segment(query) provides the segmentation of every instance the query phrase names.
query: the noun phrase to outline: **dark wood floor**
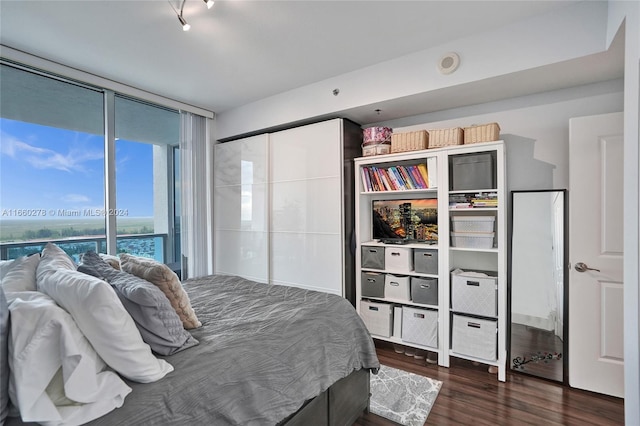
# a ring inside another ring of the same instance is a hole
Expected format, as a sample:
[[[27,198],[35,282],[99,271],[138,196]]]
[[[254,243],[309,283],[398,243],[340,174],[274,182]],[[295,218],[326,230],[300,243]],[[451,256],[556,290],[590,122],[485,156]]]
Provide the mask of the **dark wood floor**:
[[[380,362],[388,366],[401,369],[442,381],[442,387],[425,425],[599,425],[624,425],[624,400],[566,387],[550,381],[518,373],[507,373],[507,382],[498,382],[496,374],[489,374],[485,365],[474,366],[471,362],[453,358],[451,367],[447,368],[425,363],[424,359],[418,360],[400,353],[395,353],[391,344],[376,341],[377,351]],[[360,426],[391,425],[395,423],[369,413],[361,416],[355,424]]]

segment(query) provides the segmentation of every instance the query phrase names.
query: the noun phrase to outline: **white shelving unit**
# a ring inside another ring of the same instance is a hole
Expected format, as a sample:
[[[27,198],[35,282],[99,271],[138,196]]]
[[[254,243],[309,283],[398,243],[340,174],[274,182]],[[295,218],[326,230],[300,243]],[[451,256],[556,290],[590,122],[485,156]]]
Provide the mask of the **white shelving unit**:
[[[432,310],[437,310],[438,330],[437,347],[432,347],[406,342],[400,338],[373,335],[374,338],[438,353],[438,364],[445,367],[450,366],[450,357],[457,357],[497,367],[499,381],[505,381],[507,357],[506,344],[507,334],[506,219],[507,204],[505,177],[505,154],[503,141],[492,142],[376,156],[355,158],[355,198],[356,232],[356,307],[362,316],[360,305],[361,300]],[[386,245],[378,241],[373,241],[373,223],[372,204],[374,200],[397,200],[431,198],[437,199],[438,217],[438,244],[413,243],[402,245]],[[474,271],[491,271],[497,274],[497,316],[486,317],[460,312],[454,312],[452,308],[451,271],[457,268]],[[430,305],[384,297],[364,297],[362,291],[361,272],[396,274],[438,279],[438,305]],[[435,158],[438,187],[421,190],[389,191],[367,191],[362,180],[361,167],[382,167],[426,163],[427,158]],[[408,249],[432,249],[438,252],[438,274],[426,274],[403,270],[363,268],[361,254],[364,247],[400,247]],[[496,359],[488,359],[456,353],[451,349],[454,313],[473,320],[492,320],[497,322]],[[455,155],[491,153],[495,162],[495,188],[478,188],[450,191],[450,161]],[[493,247],[488,248],[469,248],[451,246],[451,216],[495,216]],[[498,203],[497,207],[449,208],[449,195],[481,193],[497,193]]]

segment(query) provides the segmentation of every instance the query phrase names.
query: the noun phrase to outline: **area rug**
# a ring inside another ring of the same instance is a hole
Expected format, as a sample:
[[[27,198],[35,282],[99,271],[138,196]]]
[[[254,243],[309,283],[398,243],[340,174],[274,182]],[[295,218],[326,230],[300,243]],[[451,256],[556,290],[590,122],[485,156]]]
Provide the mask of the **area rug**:
[[[441,388],[443,382],[407,372],[383,365],[382,365],[377,375],[372,374],[370,382],[371,386],[370,411],[375,414],[405,426],[423,426]]]

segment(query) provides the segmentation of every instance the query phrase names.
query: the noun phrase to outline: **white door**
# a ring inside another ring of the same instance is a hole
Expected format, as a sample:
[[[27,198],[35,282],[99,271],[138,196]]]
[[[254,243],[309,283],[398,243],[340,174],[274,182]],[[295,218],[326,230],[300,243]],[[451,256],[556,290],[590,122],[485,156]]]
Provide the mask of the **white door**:
[[[570,119],[570,135],[569,242],[570,258],[569,289],[569,384],[573,387],[619,397],[624,396],[623,344],[623,117],[622,112]]]

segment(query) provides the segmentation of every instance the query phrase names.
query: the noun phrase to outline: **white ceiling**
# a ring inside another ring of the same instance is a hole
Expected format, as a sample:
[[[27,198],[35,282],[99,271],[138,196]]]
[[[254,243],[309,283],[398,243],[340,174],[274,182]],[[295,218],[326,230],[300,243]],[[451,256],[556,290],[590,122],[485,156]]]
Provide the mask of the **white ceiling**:
[[[569,5],[575,1],[231,1],[218,0],[210,11],[201,0],[186,0],[183,17],[191,24],[190,32],[183,32],[173,9],[180,8],[181,0],[114,1],[98,0],[70,1],[24,1],[0,0],[0,40],[3,45],[169,98],[216,112],[222,112],[276,94],[460,38]],[[611,76],[611,70],[590,69],[582,63],[561,71],[571,74],[573,68],[583,74],[582,82],[597,81]],[[519,90],[524,93],[544,90],[547,86],[524,89],[519,78]],[[403,115],[412,113],[411,99],[404,101]],[[600,62],[591,58],[592,66]],[[360,118],[355,110],[353,118]]]

